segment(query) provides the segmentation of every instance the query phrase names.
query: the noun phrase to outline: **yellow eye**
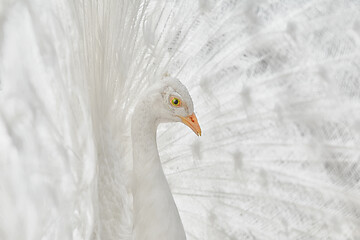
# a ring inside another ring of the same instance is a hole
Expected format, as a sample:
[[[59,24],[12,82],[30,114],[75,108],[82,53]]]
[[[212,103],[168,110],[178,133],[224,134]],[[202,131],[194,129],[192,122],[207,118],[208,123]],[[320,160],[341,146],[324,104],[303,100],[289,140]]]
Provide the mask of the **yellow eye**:
[[[180,99],[173,97],[172,98],[171,96],[170,101],[173,106],[180,107],[181,106],[181,102]]]

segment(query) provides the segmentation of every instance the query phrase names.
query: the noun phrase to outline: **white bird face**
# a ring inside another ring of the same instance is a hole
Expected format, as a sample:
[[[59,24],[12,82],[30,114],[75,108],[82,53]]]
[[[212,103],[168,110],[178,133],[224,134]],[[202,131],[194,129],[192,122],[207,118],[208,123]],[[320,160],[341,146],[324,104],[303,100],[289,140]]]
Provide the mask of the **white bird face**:
[[[193,130],[196,135],[201,136],[201,130],[194,112],[193,102],[189,93],[185,86],[178,80],[174,78],[166,78],[162,85],[161,90],[161,108],[157,109],[159,114],[159,122],[182,122]]]

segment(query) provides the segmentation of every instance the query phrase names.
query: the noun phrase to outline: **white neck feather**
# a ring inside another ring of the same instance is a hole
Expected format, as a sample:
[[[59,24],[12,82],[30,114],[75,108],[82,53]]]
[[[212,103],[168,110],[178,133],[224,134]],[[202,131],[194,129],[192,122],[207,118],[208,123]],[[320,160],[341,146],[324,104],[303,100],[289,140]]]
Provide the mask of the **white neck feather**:
[[[178,211],[171,193],[162,168],[157,148],[156,137],[157,124],[156,119],[150,109],[144,106],[137,106],[132,119],[132,135],[133,157],[133,195],[134,217],[134,240],[182,240],[186,239],[182,223],[180,219]]]

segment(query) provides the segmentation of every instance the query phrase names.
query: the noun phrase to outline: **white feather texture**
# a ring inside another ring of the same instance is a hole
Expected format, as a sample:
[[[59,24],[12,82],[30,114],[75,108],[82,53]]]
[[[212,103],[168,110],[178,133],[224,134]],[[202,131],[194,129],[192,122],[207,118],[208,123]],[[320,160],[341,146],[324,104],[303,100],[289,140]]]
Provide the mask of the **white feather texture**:
[[[132,239],[133,214],[131,185],[132,165],[131,119],[136,103],[146,90],[167,75],[178,78],[189,90],[202,131],[200,139],[182,124],[161,124],[157,133],[157,144],[163,168],[178,209],[188,239],[267,239],[313,239],[360,240],[360,2],[356,0],[182,0],[92,0],[88,1],[2,0],[0,4],[0,239],[9,240],[67,239],[84,240]]]

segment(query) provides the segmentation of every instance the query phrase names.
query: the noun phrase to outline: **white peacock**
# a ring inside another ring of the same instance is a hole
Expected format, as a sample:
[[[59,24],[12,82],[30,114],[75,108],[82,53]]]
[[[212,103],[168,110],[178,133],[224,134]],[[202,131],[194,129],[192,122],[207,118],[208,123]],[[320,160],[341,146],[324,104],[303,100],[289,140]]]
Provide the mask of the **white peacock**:
[[[301,239],[360,240],[360,92],[360,0],[142,0],[30,0],[0,0],[0,240],[117,240],[144,239],[233,240],[296,240]],[[194,102],[203,133],[199,139],[182,125],[170,122],[183,122],[200,135],[189,92]],[[166,71],[170,75],[162,79]]]

